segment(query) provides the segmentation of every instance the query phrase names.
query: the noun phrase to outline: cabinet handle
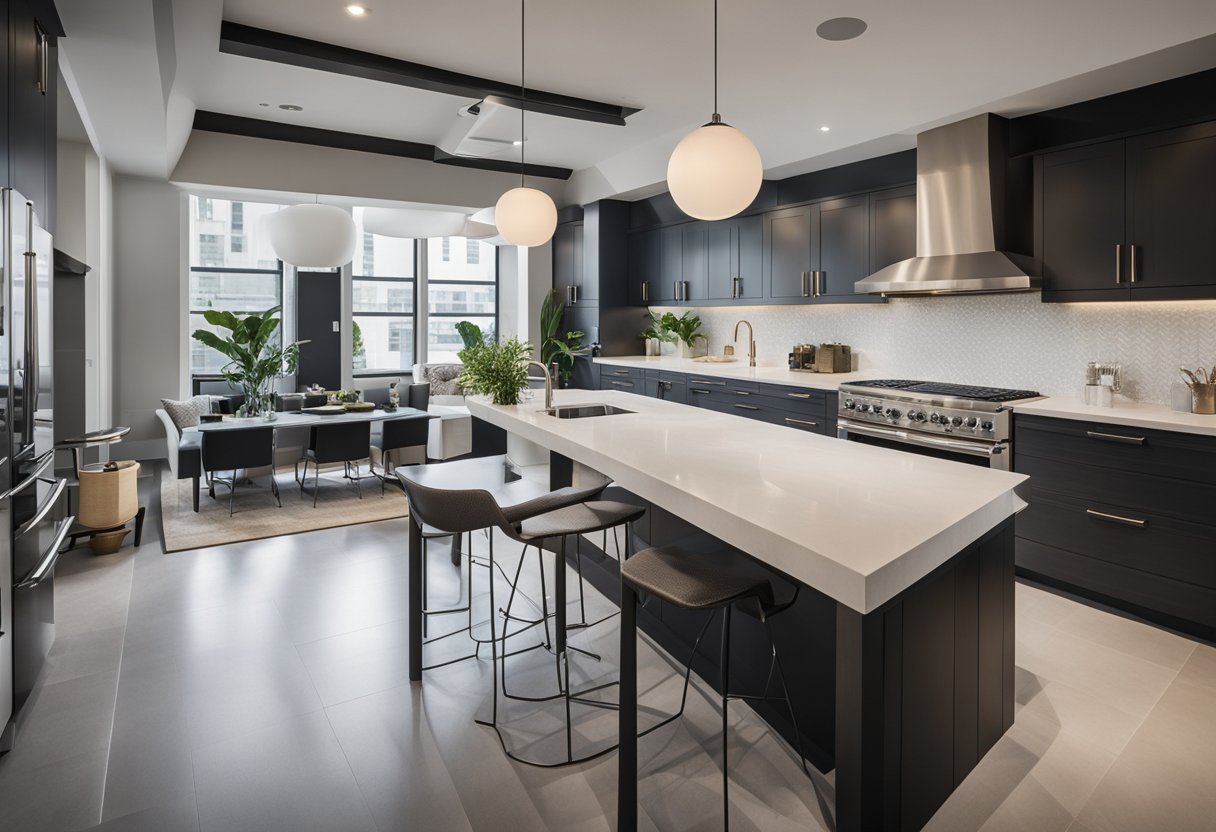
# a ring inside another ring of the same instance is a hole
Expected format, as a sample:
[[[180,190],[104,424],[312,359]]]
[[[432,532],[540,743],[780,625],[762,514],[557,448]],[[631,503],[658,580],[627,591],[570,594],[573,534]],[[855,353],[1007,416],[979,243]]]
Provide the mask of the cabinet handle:
[[[683,300],[687,302],[690,298],[690,281],[682,281],[683,296]]]
[[[746,404],[735,404],[734,406],[739,409],[743,409],[751,411],[757,411],[761,408]]]
[[[1141,519],[1130,518],[1089,509],[1086,510],[1087,515],[1097,519],[1109,522],[1132,526],[1138,528],[1146,528],[1148,521]]]
[[[746,391],[736,390],[732,391],[735,395],[740,396],[750,396],[752,392]]]
[[[48,38],[45,32],[37,24],[35,27],[37,41],[38,57],[38,71],[37,88],[39,93],[43,95],[47,93],[49,80],[48,49]]]
[[[802,393],[790,392],[786,394],[789,398],[790,397],[801,399],[807,399],[811,398],[811,393]]]
[[[1122,244],[1115,244],[1115,284],[1122,284]]]
[[[815,271],[815,296],[818,297],[826,292],[826,271]]]
[[[623,387],[632,387],[631,383],[612,380],[610,380],[609,383],[614,386]]]
[[[695,388],[690,388],[690,392],[697,394],[710,394],[711,391],[705,389]]]
[[[1137,270],[1137,245],[1131,243],[1129,253],[1130,275],[1130,283],[1134,284],[1138,281]]]
[[[1087,431],[1087,437],[1092,439],[1138,445],[1143,445],[1147,439],[1142,436],[1132,436],[1113,434],[1091,431]]]
[[[807,420],[798,419],[791,417],[785,417],[786,424],[793,425],[803,425],[811,427],[818,427],[818,422]]]
[[[807,272],[801,272],[801,293],[803,297],[809,297],[809,292],[807,286]]]
[[[679,280],[673,282],[673,299],[677,301],[679,300]]]
[[[631,374],[630,371],[624,370],[619,371],[612,371],[608,374],[618,376],[628,376]]]
[[[642,281],[641,286],[641,296],[644,303],[649,303],[649,281]]]
[[[574,303],[577,304],[578,300],[578,290],[579,288],[577,284],[571,286],[571,289],[573,297]]]

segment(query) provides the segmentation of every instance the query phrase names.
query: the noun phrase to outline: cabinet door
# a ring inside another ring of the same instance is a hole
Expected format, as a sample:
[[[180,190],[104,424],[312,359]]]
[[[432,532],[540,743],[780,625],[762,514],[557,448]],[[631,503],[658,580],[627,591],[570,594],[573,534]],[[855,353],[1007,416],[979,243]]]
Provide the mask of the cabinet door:
[[[4,36],[0,38],[0,67],[3,67],[3,79],[0,83],[0,112],[5,118],[4,127],[0,129],[0,165],[0,184],[6,187],[11,183],[9,162],[10,156],[10,130],[8,126],[11,113],[10,106],[10,84],[8,78],[11,70],[10,57],[10,31],[9,4],[8,0],[0,0],[0,19],[5,23]]]
[[[817,302],[867,301],[882,300],[868,295],[858,295],[854,289],[856,283],[869,275],[869,210],[867,197],[861,196],[827,201],[820,204],[818,243],[819,260],[818,275],[813,277],[812,290]]]
[[[676,301],[677,283],[683,279],[682,261],[683,239],[683,225],[667,227],[661,230],[660,277],[657,287],[651,286],[652,297],[657,301]]]
[[[763,297],[763,216],[751,216],[709,223],[707,231],[707,245],[708,297],[712,299],[757,299]]]
[[[916,251],[916,194],[914,186],[870,193],[870,272],[876,272],[891,264],[915,257]]]
[[[558,226],[554,235],[553,250],[553,285],[564,305],[571,305],[573,298],[573,288],[576,284],[577,272],[575,263],[582,259],[576,255],[575,224],[566,223]],[[581,270],[581,262],[577,269]]]
[[[1216,123],[1208,123],[1127,140],[1128,200],[1128,279],[1133,283],[1132,296],[1163,287],[1189,287],[1210,286],[1216,295]]]
[[[10,180],[14,188],[33,204],[40,221],[45,225],[47,221],[48,207],[46,203],[46,151],[45,118],[46,96],[42,84],[45,71],[43,38],[28,0],[11,0],[9,7],[10,47],[9,102]]]
[[[597,303],[599,297],[598,264],[590,270],[586,268],[586,262],[584,244],[584,224],[576,224],[573,229],[574,283],[575,288],[574,299],[576,303]],[[587,275],[594,275],[596,279],[587,279]]]
[[[1044,300],[1094,299],[1127,297],[1129,283],[1125,226],[1125,145],[1122,140],[1044,155],[1036,160],[1038,208],[1036,219],[1038,255],[1042,260]]]
[[[628,300],[631,305],[645,306],[657,297],[655,293],[661,282],[662,239],[659,229],[631,234],[628,240],[629,275],[628,280]]]
[[[706,231],[707,222],[695,222],[682,225],[681,242],[681,284],[678,300],[690,302],[705,299],[707,282]]]
[[[775,299],[786,298],[811,298],[809,274],[813,269],[812,241],[817,235],[819,214],[817,205],[808,205],[771,212],[764,216],[764,268],[767,296]]]

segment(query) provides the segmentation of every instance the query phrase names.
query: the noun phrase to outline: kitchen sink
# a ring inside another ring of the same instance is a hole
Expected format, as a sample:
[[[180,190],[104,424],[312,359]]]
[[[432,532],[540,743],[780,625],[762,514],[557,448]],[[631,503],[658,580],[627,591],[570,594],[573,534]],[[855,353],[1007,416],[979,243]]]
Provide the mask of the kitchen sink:
[[[633,413],[633,411],[603,403],[593,403],[589,404],[558,406],[544,411],[544,412],[559,419],[572,419]]]

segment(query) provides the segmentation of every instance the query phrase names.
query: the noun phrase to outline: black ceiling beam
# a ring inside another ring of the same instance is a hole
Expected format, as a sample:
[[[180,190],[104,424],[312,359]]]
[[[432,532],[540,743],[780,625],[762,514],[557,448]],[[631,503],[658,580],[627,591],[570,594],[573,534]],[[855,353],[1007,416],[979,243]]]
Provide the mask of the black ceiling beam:
[[[494,95],[510,106],[520,106],[520,88],[516,85],[456,72],[318,41],[225,21],[221,26],[220,52],[437,92],[478,100]],[[638,109],[609,104],[540,90],[527,89],[526,111],[560,117],[619,126]]]
[[[467,168],[516,174],[521,170],[519,164],[513,161],[458,156],[452,155],[430,144],[316,128],[200,110],[195,113],[193,129],[210,132],[281,141],[421,160]],[[566,180],[572,175],[571,169],[530,163],[525,166],[525,173],[530,176]]]

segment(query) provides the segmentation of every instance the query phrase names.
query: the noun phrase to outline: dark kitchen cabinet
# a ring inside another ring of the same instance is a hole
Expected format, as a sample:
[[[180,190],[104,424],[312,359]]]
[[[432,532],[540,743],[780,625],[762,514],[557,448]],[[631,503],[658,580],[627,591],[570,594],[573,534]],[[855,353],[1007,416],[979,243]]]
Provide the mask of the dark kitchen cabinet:
[[[870,194],[870,267],[871,274],[900,261],[916,257],[916,193],[914,185],[877,192]]]
[[[1043,263],[1043,300],[1123,300],[1129,297],[1130,279],[1125,218],[1125,142],[1121,140],[1042,155],[1035,160],[1037,212],[1035,217],[1036,255]]]
[[[881,296],[855,293],[855,284],[871,274],[869,253],[870,243],[869,202],[867,195],[826,201],[818,204],[819,213],[818,234],[812,247],[812,258],[818,255],[811,277],[812,298],[817,302],[860,302],[864,303],[883,302]]]
[[[681,259],[680,282],[677,288],[677,302],[694,302],[706,299],[707,271],[707,222],[695,222],[681,226]]]
[[[818,238],[819,212],[817,205],[806,205],[774,211],[764,215],[764,275],[766,286],[765,296],[774,299],[811,298],[810,273],[816,268],[812,241]]]
[[[0,159],[4,159],[4,165],[0,172],[0,185],[7,187],[11,182],[11,173],[8,163],[10,158],[9,115],[9,84],[7,79],[11,72],[9,60],[11,39],[8,0],[0,0],[0,19],[4,25],[4,37],[0,38],[0,67],[4,68],[4,82],[0,83],[0,114],[4,114],[5,120],[5,126],[0,128]]]
[[[1131,138],[1126,141],[1127,167],[1127,266],[1132,298],[1177,297],[1170,289],[1207,289],[1202,296],[1216,296],[1216,122]]]
[[[680,291],[679,283],[683,278],[682,258],[683,244],[683,224],[664,228],[660,231],[660,279],[657,287],[652,287],[652,296],[656,301],[675,302]]]
[[[48,161],[53,164],[55,156],[55,114],[53,97],[48,93],[55,88],[55,66],[51,52],[53,44],[47,28],[38,21],[33,5],[26,0],[10,0],[8,7],[9,38],[8,49],[8,140],[9,180],[13,187],[32,203],[41,222],[53,231],[53,209],[49,202],[48,175]]]
[[[656,398],[683,404],[687,404],[687,383],[686,378],[683,374],[664,371],[647,370],[645,374],[644,387],[644,394],[652,398]]]
[[[660,230],[655,229],[631,234],[628,241],[628,304],[636,306],[645,306],[658,296],[656,292],[662,282],[662,234]]]
[[[567,307],[574,305],[585,298],[578,297],[582,288],[584,267],[583,258],[583,223],[566,223],[558,226],[554,235],[553,248],[553,276],[554,288]]]
[[[763,297],[764,220],[761,216],[739,217],[707,224],[707,298],[720,300],[759,299]]]

